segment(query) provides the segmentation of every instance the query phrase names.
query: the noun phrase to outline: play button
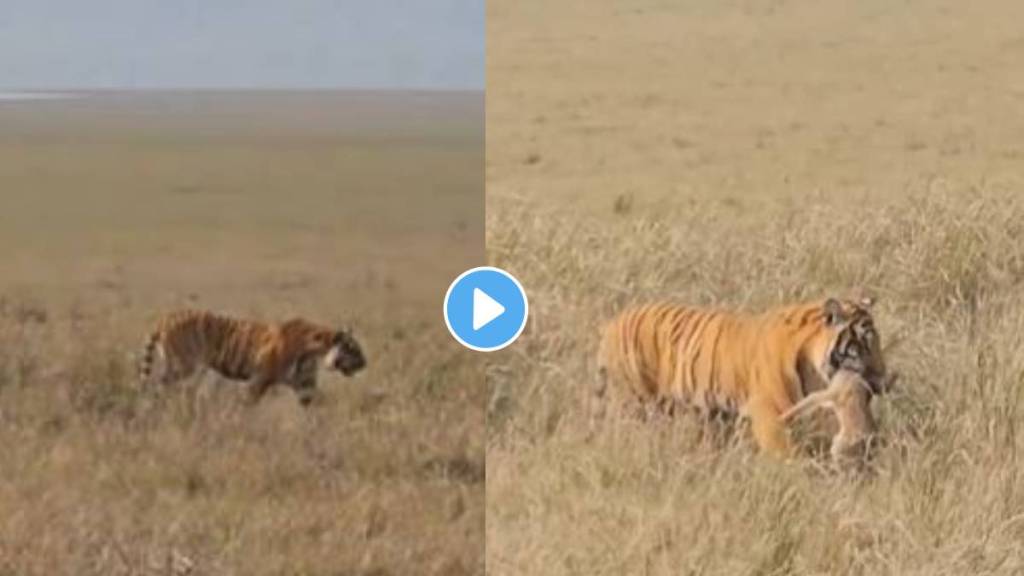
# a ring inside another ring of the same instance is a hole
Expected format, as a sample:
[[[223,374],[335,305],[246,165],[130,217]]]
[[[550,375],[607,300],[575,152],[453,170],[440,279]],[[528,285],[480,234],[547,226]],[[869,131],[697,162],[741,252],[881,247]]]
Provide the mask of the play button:
[[[478,330],[498,317],[506,311],[505,307],[478,288],[474,288],[473,293],[473,300],[472,323],[473,330]]]
[[[479,267],[464,272],[449,287],[444,303],[444,314],[447,327],[455,339],[468,348],[479,351],[494,351],[509,346],[522,332],[526,323],[528,308],[527,298],[520,283],[504,270],[492,267]]]

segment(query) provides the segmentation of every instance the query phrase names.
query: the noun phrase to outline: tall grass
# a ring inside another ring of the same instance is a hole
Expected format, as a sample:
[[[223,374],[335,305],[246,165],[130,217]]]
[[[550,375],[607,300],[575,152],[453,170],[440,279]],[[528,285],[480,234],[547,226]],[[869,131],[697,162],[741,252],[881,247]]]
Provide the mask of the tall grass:
[[[442,328],[409,322],[402,338],[394,338],[392,322],[364,322],[358,335],[370,351],[368,371],[351,380],[325,373],[320,379],[325,401],[303,411],[288,389],[277,389],[259,406],[246,406],[241,385],[209,377],[161,391],[139,390],[135,365],[148,314],[134,308],[98,311],[82,322],[58,305],[10,300],[0,312],[0,543],[0,575],[121,574],[478,574],[483,572],[483,420],[479,362],[446,339]],[[28,307],[45,313],[25,315]]]
[[[493,575],[648,574],[1012,574],[1024,572],[1024,475],[1018,456],[1024,446],[1024,286],[1024,205],[1018,192],[934,183],[875,203],[823,197],[800,205],[767,199],[754,211],[705,197],[656,213],[623,201],[609,202],[606,216],[589,216],[525,199],[491,196],[488,207],[488,260],[517,274],[531,295],[531,322],[519,344],[494,356],[488,368],[489,415],[487,558]],[[629,303],[666,297],[683,303],[754,310],[791,301],[864,290],[879,296],[875,315],[885,342],[893,342],[887,361],[903,375],[897,390],[874,403],[886,443],[880,451],[874,477],[855,479],[820,473],[810,457],[791,464],[758,455],[742,430],[726,449],[703,444],[698,424],[687,420],[650,424],[616,416],[592,429],[587,413],[599,321]]]
[[[97,93],[82,101],[0,107],[0,323],[0,576],[110,575],[451,575],[484,573],[484,397],[482,358],[457,346],[439,320],[438,301],[451,277],[482,260],[482,97],[473,94],[245,93]],[[368,368],[352,379],[324,372],[320,380],[324,401],[302,411],[289,389],[275,389],[257,406],[246,406],[242,385],[209,377],[155,393],[136,387],[136,360],[159,314],[185,306],[275,322],[295,315],[334,326],[351,324],[368,357]]]

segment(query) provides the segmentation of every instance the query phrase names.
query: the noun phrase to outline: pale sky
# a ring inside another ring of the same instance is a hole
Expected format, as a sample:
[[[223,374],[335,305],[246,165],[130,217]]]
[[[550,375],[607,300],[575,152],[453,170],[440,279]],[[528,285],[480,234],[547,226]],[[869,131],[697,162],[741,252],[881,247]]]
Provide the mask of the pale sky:
[[[484,0],[3,0],[0,16],[0,90],[86,89],[91,88],[347,88],[484,89]]]

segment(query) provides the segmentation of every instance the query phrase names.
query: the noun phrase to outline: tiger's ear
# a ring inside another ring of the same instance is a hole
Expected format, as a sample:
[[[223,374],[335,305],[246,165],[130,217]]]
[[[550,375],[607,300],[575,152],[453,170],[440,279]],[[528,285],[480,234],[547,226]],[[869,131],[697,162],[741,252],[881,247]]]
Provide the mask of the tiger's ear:
[[[865,309],[869,309],[873,307],[876,302],[876,300],[873,296],[869,295],[863,295],[859,300],[859,305]]]
[[[346,310],[338,317],[338,321],[336,325],[339,331],[351,335],[352,333],[352,320],[353,316]]]
[[[823,313],[827,326],[835,326],[845,321],[845,315],[843,311],[841,303],[837,300],[833,298],[828,298],[823,305]]]

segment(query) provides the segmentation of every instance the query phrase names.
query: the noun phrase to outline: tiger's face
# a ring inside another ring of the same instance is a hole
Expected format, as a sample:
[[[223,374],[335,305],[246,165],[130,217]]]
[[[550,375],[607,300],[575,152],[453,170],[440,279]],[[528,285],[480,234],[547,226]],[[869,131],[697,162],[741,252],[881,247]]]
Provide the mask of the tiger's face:
[[[325,357],[324,362],[327,368],[339,371],[346,376],[351,376],[366,367],[366,360],[361,347],[349,330],[343,329],[334,333],[330,343],[330,349]]]
[[[851,302],[841,303],[833,298],[825,302],[824,316],[826,324],[835,331],[831,347],[825,360],[824,372],[830,377],[840,370],[847,370],[862,375],[875,393],[885,392],[888,384],[880,339],[870,312],[873,301],[867,298],[855,303]]]

